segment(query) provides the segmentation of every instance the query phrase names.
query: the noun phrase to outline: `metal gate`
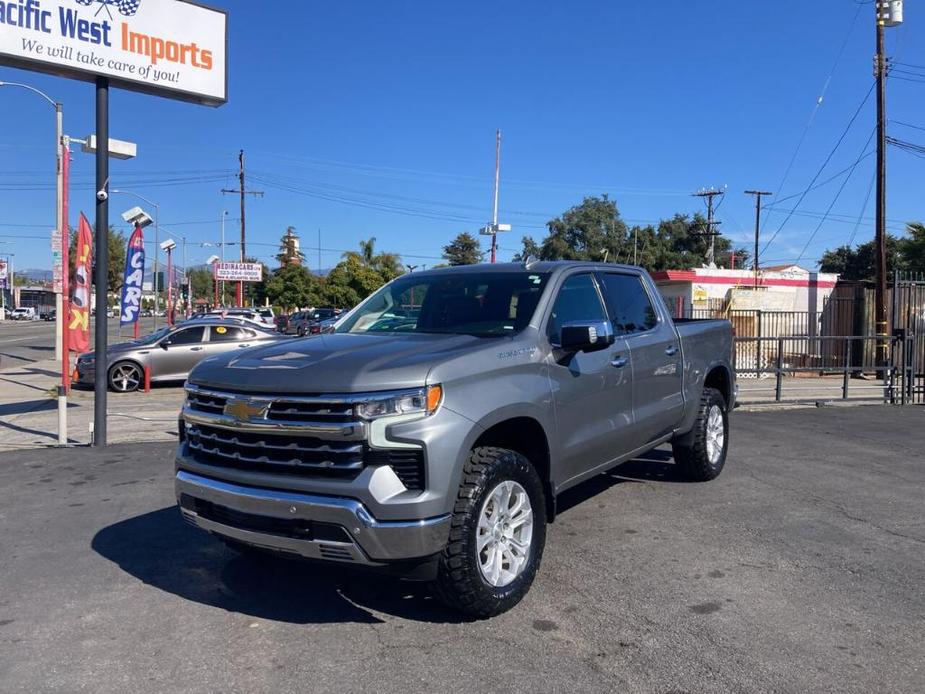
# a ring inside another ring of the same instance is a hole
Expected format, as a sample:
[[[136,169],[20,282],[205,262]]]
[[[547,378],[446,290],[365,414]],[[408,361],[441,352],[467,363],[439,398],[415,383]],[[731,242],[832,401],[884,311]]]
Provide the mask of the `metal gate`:
[[[891,318],[892,322],[894,342],[894,363],[896,378],[896,387],[893,393],[893,401],[904,404],[909,403],[925,403],[925,274],[905,274],[895,273],[893,282]]]

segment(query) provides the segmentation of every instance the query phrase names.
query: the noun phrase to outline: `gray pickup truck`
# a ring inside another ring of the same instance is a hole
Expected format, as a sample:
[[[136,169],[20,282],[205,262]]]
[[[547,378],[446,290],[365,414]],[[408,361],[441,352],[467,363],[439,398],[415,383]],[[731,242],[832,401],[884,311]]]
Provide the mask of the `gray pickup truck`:
[[[735,398],[732,324],[722,320],[673,321],[649,275],[637,267],[575,262],[530,262],[523,264],[477,265],[406,274],[380,289],[342,319],[333,333],[253,348],[204,360],[190,374],[180,421],[175,490],[183,517],[246,555],[270,551],[341,564],[388,570],[408,578],[432,581],[436,592],[448,605],[479,618],[510,610],[527,592],[541,563],[547,524],[555,519],[557,494],[665,442],[671,444],[679,473],[692,480],[711,480],[722,471],[729,443],[728,416]]]

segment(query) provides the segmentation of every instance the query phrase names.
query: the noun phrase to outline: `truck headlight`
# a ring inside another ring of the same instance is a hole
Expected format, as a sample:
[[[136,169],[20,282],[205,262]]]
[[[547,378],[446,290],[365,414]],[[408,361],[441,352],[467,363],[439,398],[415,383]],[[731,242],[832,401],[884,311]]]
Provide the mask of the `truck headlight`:
[[[376,419],[382,417],[410,414],[430,415],[436,412],[442,402],[443,396],[442,386],[434,385],[411,391],[404,391],[378,394],[363,402],[357,404],[356,409],[357,415],[365,419]]]

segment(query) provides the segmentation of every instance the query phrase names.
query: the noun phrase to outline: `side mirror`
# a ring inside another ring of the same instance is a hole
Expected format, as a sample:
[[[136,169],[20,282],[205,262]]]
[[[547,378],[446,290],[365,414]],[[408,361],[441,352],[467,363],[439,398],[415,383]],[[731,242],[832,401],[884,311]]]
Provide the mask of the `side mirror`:
[[[160,342],[159,345],[162,349],[167,350],[169,345],[171,344],[170,340],[169,339],[165,339]]]
[[[561,329],[561,349],[571,352],[591,352],[604,349],[614,343],[614,336],[612,327],[609,321],[591,321],[587,322],[574,322],[566,323]]]

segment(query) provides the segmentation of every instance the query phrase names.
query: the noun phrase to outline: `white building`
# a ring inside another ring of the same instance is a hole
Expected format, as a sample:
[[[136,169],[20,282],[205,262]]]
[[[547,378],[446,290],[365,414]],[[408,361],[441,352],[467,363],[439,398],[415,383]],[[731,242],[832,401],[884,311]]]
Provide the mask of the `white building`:
[[[838,274],[813,272],[796,265],[764,267],[759,273],[756,287],[754,271],[746,269],[699,268],[690,270],[672,270],[653,272],[652,276],[672,313],[677,316],[689,316],[703,310],[742,310],[795,311],[813,314],[822,311],[838,280]]]

